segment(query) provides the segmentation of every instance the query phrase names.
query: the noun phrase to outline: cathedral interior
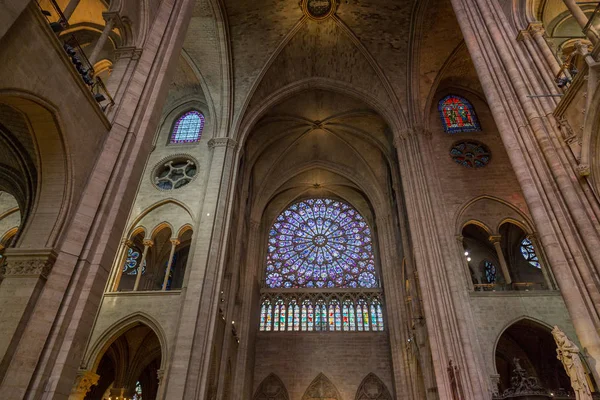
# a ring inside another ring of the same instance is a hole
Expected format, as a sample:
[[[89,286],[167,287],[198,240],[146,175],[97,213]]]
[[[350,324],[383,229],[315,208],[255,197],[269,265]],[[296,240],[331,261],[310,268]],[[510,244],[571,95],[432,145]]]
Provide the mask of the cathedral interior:
[[[369,400],[600,399],[600,1],[578,0],[6,0],[0,2],[0,272],[0,398],[8,400]]]

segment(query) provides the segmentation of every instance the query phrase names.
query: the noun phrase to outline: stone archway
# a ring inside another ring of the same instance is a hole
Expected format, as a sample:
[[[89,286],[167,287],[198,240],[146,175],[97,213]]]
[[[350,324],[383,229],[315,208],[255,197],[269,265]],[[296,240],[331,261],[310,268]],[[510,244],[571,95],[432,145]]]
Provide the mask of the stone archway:
[[[321,372],[313,381],[309,386],[303,396],[301,400],[341,400],[342,398],[334,384]]]

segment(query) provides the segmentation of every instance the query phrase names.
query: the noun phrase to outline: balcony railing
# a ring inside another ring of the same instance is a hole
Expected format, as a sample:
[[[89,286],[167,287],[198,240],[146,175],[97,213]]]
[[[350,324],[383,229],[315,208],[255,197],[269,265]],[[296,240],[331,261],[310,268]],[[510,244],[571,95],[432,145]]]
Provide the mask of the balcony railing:
[[[110,106],[114,105],[114,101],[101,78],[95,76],[94,68],[74,35],[63,36],[59,37],[62,42],[63,48],[70,59],[73,65],[92,94],[95,100],[104,112]],[[68,22],[62,11],[55,0],[38,0],[37,4],[52,29],[57,35],[69,26]]]
[[[475,284],[473,289],[477,292],[485,292],[508,291],[535,291],[548,290],[546,284],[541,282],[514,282],[510,284],[499,284],[495,283],[489,284]]]

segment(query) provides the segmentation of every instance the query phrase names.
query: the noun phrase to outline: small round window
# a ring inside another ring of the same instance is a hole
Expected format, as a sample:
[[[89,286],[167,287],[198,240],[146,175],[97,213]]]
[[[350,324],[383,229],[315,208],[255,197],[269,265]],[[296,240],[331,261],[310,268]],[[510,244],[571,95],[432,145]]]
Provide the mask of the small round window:
[[[197,175],[197,162],[191,158],[185,157],[178,157],[176,158],[172,158],[162,162],[155,167],[153,175],[154,184],[161,190],[171,190],[178,189],[190,183]]]
[[[467,168],[482,168],[489,164],[491,157],[491,152],[487,146],[477,141],[462,141],[454,144],[450,151],[450,155],[455,162]]]

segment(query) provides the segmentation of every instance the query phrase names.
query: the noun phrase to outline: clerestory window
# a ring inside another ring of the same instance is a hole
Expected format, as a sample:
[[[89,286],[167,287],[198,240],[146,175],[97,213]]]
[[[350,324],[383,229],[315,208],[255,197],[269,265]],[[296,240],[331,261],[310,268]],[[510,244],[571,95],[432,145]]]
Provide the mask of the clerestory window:
[[[185,113],[178,118],[173,127],[170,138],[169,143],[173,144],[194,143],[200,141],[204,126],[205,118],[203,114],[196,110],[192,110]]]

